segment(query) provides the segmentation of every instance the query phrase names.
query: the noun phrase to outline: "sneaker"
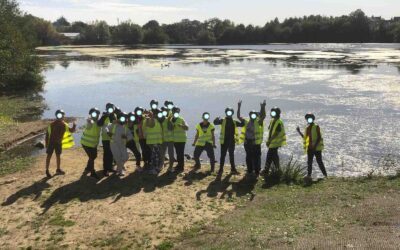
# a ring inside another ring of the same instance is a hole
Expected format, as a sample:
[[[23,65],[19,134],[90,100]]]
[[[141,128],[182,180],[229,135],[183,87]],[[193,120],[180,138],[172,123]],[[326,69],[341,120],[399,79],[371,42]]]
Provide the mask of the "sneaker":
[[[65,175],[65,172],[63,170],[59,169],[57,169],[56,172],[57,175]]]
[[[82,174],[83,175],[85,176],[89,174],[91,172],[86,168],[85,168]]]
[[[46,170],[46,176],[47,178],[51,178],[52,176],[49,171],[50,170]]]

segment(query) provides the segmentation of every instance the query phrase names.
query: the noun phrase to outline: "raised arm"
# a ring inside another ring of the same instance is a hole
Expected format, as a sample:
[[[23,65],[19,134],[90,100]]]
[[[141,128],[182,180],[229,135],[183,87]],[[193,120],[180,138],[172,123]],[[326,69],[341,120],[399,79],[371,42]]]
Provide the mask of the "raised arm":
[[[242,101],[241,99],[238,103],[237,118],[242,122],[244,120],[241,116],[241,109]]]
[[[265,111],[266,105],[266,100],[264,100],[263,103],[260,104],[260,124],[262,125],[266,117],[266,109]]]

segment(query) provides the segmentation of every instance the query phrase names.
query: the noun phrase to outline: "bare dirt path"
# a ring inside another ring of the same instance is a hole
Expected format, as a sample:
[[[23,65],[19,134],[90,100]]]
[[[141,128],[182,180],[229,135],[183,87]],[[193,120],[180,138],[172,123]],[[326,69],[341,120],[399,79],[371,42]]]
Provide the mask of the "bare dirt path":
[[[2,204],[0,211],[0,249],[13,249],[22,247],[45,248],[59,248],[60,246],[68,248],[152,248],[173,238],[192,226],[206,224],[233,209],[238,202],[253,197],[252,188],[255,184],[244,183],[243,175],[231,176],[225,173],[221,180],[216,179],[216,175],[207,175],[208,166],[197,172],[189,172],[192,166],[187,166],[187,172],[178,175],[162,172],[157,178],[133,172],[134,164],[131,160],[127,166],[129,174],[121,179],[115,176],[104,178],[98,182],[89,177],[80,177],[86,162],[86,157],[82,149],[66,150],[62,157],[62,167],[68,173],[64,176],[55,176],[50,179],[44,178],[44,155],[36,158],[33,166],[25,171],[0,177],[0,196]],[[96,162],[96,169],[101,170],[101,154]],[[54,159],[51,170],[55,172]]]

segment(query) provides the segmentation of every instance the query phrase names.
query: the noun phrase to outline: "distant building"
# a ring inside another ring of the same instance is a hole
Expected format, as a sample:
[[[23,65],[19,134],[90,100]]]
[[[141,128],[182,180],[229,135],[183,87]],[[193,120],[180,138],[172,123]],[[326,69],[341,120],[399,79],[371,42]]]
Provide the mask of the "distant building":
[[[63,35],[68,38],[72,40],[75,40],[79,38],[80,34],[81,33],[60,33]]]

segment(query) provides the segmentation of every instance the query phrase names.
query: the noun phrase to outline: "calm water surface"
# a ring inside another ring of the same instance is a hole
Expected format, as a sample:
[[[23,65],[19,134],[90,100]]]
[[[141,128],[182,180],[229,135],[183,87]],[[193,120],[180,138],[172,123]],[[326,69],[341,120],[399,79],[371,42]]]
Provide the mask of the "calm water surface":
[[[288,137],[288,145],[280,151],[283,157],[287,159],[292,155],[302,163],[306,161],[302,151],[302,141],[295,131],[296,126],[305,127],[304,113],[314,112],[322,129],[325,142],[324,157],[328,171],[337,175],[357,175],[364,174],[379,165],[385,155],[391,154],[398,158],[400,147],[400,44],[323,44],[304,44],[290,45],[278,44],[258,46],[216,46],[206,47],[170,46],[155,48],[124,48],[112,53],[106,47],[83,49],[70,48],[59,50],[58,48],[41,52],[46,59],[48,66],[44,73],[47,83],[43,95],[49,108],[44,114],[44,118],[52,118],[56,109],[63,108],[69,116],[85,117],[89,108],[95,106],[103,109],[106,102],[113,102],[127,112],[131,111],[137,106],[148,107],[151,99],[165,100],[171,98],[182,110],[182,115],[190,125],[189,140],[186,150],[189,154],[193,153],[192,141],[195,133],[195,124],[201,121],[201,114],[206,111],[210,112],[213,120],[216,116],[223,116],[225,107],[230,106],[236,108],[238,99],[243,99],[242,115],[246,117],[251,109],[259,110],[261,102],[266,98],[268,111],[273,106],[280,106]],[[237,150],[237,164],[244,164],[244,149],[240,145]],[[266,149],[263,144],[263,163]],[[169,63],[169,67],[160,66]]]

